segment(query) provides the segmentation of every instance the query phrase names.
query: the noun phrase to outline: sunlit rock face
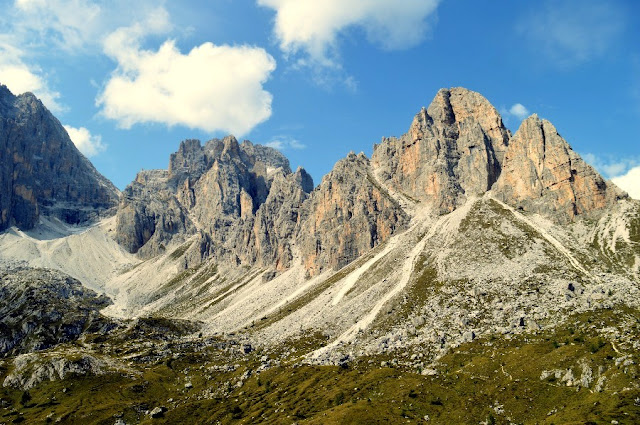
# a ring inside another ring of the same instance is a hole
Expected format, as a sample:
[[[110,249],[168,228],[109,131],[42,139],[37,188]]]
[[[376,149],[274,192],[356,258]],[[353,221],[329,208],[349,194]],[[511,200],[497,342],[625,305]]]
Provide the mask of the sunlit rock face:
[[[377,245],[387,240],[397,231],[404,228],[408,221],[408,217],[397,202],[374,179],[369,161],[364,154],[357,155],[350,153],[346,158],[338,161],[331,172],[325,176],[303,207],[299,244],[305,267],[312,275],[328,268],[338,269],[348,264]]]
[[[611,206],[624,195],[618,188],[606,182],[593,168],[584,162],[581,158],[558,133],[555,127],[548,121],[540,119],[536,114],[524,121],[510,142],[504,161],[502,173],[494,188],[497,197],[509,204],[525,211],[540,213],[561,223],[570,222],[580,215],[589,216]]]
[[[439,213],[448,213],[464,203],[468,197],[484,193],[490,189],[499,176],[510,135],[496,109],[481,94],[462,88],[440,89],[428,109],[423,109],[415,116],[408,132],[399,138],[384,139],[382,143],[374,147],[372,166],[386,185],[414,199],[431,203]]]

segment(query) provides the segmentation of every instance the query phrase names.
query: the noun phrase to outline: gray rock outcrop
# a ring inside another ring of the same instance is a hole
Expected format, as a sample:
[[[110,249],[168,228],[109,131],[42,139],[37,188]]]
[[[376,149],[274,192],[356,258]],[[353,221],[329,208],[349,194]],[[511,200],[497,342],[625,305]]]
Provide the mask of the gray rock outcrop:
[[[169,184],[168,173],[163,170],[140,171],[135,180],[123,191],[117,215],[116,224],[118,231],[116,235],[117,242],[130,252],[139,252],[142,257],[149,257],[164,252],[167,246],[176,237],[183,241],[195,232],[195,228],[188,216],[187,212],[177,198],[176,194],[167,189]]]
[[[11,373],[7,375],[3,382],[3,387],[10,387],[26,391],[35,387],[40,383],[44,381],[50,381],[63,380],[72,376],[95,376],[105,374],[112,366],[88,354],[84,354],[75,358],[52,358],[42,357],[37,354],[32,353],[16,356],[13,362],[14,369]]]
[[[60,123],[32,93],[15,96],[4,86],[0,84],[0,231],[14,225],[23,230],[31,229],[36,225],[41,214],[54,216],[68,223],[77,224],[93,220],[105,215],[117,205],[119,193],[112,183],[98,173],[91,163],[79,152]]]
[[[112,303],[107,296],[99,296],[94,292],[82,286],[80,282],[60,272],[47,269],[33,269],[18,267],[0,270],[0,355],[12,355],[45,349],[61,343],[75,340],[90,327],[93,331],[110,328],[110,321],[102,316],[98,311]]]
[[[133,183],[126,188],[118,209],[116,238],[129,252],[136,252],[144,258],[163,253],[169,243],[179,243],[197,234],[199,243],[192,245],[189,250],[190,264],[211,257],[234,264],[253,264],[274,266],[279,270],[289,267],[293,256],[291,245],[298,220],[298,209],[313,187],[312,178],[302,169],[291,172],[288,160],[279,151],[245,141],[240,145],[232,135],[222,139],[212,139],[203,146],[196,139],[182,142],[177,152],[171,155],[168,170],[142,171]]]

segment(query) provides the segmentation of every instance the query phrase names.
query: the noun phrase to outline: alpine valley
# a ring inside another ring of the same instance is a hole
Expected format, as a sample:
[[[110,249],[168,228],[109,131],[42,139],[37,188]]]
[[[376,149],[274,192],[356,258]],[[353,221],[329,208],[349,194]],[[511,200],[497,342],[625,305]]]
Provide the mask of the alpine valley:
[[[640,423],[640,205],[585,163],[550,122],[532,114],[512,135],[496,109],[481,95],[463,88],[442,89],[414,118],[404,136],[383,138],[371,155],[349,153],[316,186],[305,169],[291,170],[288,159],[275,149],[230,137],[206,141],[184,140],[170,157],[166,170],[142,170],[122,193],[77,150],[59,121],[30,93],[16,96],[0,85],[0,423],[48,423],[107,424],[165,423],[368,424],[397,423]]]

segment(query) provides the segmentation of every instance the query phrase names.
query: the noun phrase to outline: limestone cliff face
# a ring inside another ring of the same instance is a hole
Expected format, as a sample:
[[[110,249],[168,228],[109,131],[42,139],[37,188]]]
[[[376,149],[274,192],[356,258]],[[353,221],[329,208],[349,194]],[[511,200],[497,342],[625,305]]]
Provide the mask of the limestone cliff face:
[[[146,258],[162,253],[169,243],[183,242],[197,233],[199,242],[192,257],[213,258],[233,264],[258,264],[283,269],[289,267],[292,257],[291,244],[298,217],[298,209],[313,187],[312,179],[302,168],[292,174],[287,159],[276,150],[245,141],[240,145],[232,135],[220,140],[215,138],[202,146],[196,139],[182,142],[177,152],[171,155],[168,170],[155,170],[141,173],[125,190],[118,212],[116,238],[127,249]]]
[[[141,171],[123,193],[117,214],[116,225],[117,229],[116,236],[117,242],[130,252],[138,252],[144,258],[153,256],[164,252],[168,244],[173,241],[183,241],[196,231],[185,209],[172,191],[168,190],[169,180],[167,171],[161,170]]]
[[[338,162],[330,173],[324,177],[321,183],[312,193],[308,201],[304,204],[298,240],[305,267],[312,275],[328,268],[338,269],[348,264],[380,243],[386,241],[389,237],[408,223],[408,216],[396,202],[374,178],[369,160],[362,154],[357,155],[350,153],[346,158]]]
[[[290,267],[294,258],[293,244],[294,244],[302,206],[313,189],[313,182],[311,177],[304,169],[300,168],[294,173],[287,173],[281,168],[274,173],[268,197],[256,212],[250,236],[250,245],[255,247],[255,253],[257,257],[253,260],[265,266],[273,266],[275,270],[281,271]]]
[[[311,275],[328,268],[340,268],[387,239],[408,222],[408,217],[397,203],[374,178],[369,161],[363,154],[352,154],[338,163],[314,191],[312,177],[301,168],[292,173],[285,157],[275,150],[246,142],[240,144],[231,136],[221,140],[212,140],[203,146],[197,141],[185,141],[170,159],[169,170],[142,171],[133,183],[125,189],[118,212],[116,237],[121,246],[146,258],[165,252],[169,244],[182,243],[196,234],[198,242],[188,250],[189,264],[207,258],[235,265],[255,265],[281,271],[291,267],[298,252]]]
[[[375,146],[371,164],[385,185],[414,199],[428,202],[440,213],[449,213],[464,202],[468,197],[484,193],[489,190],[500,174],[502,163],[509,141],[509,133],[496,109],[480,94],[462,88],[440,89],[428,109],[423,109],[415,116],[408,132],[400,138],[384,139],[381,144]]]
[[[14,224],[21,229],[29,229],[36,225],[41,214],[50,215],[72,224],[80,223],[98,218],[117,205],[119,193],[112,183],[98,173],[89,161],[78,151],[61,124],[31,92],[16,97],[4,86],[0,85],[0,231]]]
[[[371,162],[363,155],[350,154],[338,163],[315,190],[310,176],[302,168],[292,173],[287,159],[276,150],[245,141],[240,145],[233,136],[211,140],[203,146],[196,140],[185,140],[170,158],[168,169],[141,173],[125,191],[118,212],[117,240],[130,251],[147,258],[163,252],[166,246],[198,236],[187,252],[185,264],[193,264],[208,258],[234,265],[255,265],[281,272],[300,260],[311,275],[344,266],[407,227],[410,218],[395,198],[403,195],[442,214],[450,213],[469,199],[490,191],[504,202],[527,211],[541,213],[561,224],[581,216],[595,216],[623,195],[613,186],[608,184],[571,149],[551,124],[534,116],[526,120],[513,139],[495,108],[480,94],[462,88],[440,89],[429,107],[416,115],[407,133],[399,138],[390,138],[375,146]]]
[[[526,211],[543,214],[561,223],[570,222],[580,215],[585,216],[593,215],[611,206],[624,195],[619,189],[608,183],[590,166],[584,162],[581,158],[558,133],[555,127],[548,121],[539,119],[537,115],[533,115],[524,121],[511,141],[505,157],[502,174],[494,186],[496,196],[511,205]]]

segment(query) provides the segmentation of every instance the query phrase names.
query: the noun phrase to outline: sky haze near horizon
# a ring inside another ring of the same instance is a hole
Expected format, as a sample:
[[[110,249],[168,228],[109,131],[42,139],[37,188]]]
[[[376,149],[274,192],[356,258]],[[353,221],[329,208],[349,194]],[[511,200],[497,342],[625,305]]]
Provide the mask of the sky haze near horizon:
[[[315,185],[348,151],[371,153],[373,144],[385,137],[403,135],[421,106],[427,106],[441,87],[462,86],[481,93],[500,111],[507,127],[514,133],[523,119],[534,112],[552,122],[561,134],[583,158],[638,199],[640,193],[640,3],[630,0],[545,0],[535,3],[500,0],[487,4],[470,0],[232,0],[174,2],[141,0],[133,4],[122,0],[0,0],[4,13],[0,18],[0,81],[16,94],[32,90],[65,126],[77,147],[122,190],[141,169],[166,168],[170,153],[176,151],[181,140],[198,137],[202,142],[228,134],[277,148],[290,159],[292,168],[303,166],[314,178]]]

